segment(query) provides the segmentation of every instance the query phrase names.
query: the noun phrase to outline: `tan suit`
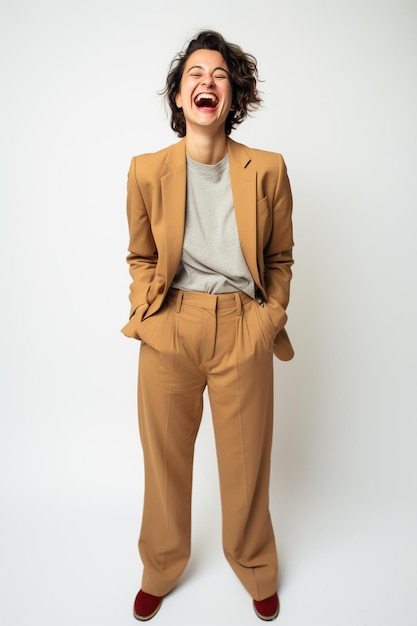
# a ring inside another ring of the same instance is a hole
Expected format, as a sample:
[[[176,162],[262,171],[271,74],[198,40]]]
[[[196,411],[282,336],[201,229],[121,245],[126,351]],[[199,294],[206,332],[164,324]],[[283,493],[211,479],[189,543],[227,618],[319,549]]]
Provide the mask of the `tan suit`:
[[[153,595],[164,596],[172,589],[187,564],[190,555],[192,472],[194,445],[202,416],[204,388],[208,387],[216,443],[223,517],[223,548],[230,565],[253,598],[261,600],[272,595],[277,587],[278,561],[269,510],[269,484],[273,418],[273,352],[282,360],[292,359],[293,351],[285,330],[292,260],[291,193],[284,162],[280,155],[248,148],[229,139],[228,144],[231,182],[240,246],[264,306],[243,293],[211,294],[173,290],[170,286],[181,259],[186,207],[186,165],[185,140],[156,153],[134,157],[129,171],[127,208],[130,236],[128,261],[133,282],[131,286],[131,317],[123,331],[127,336],[141,340],[138,393],[139,423],[145,464],[145,498],[139,548],[144,567],[142,588]]]

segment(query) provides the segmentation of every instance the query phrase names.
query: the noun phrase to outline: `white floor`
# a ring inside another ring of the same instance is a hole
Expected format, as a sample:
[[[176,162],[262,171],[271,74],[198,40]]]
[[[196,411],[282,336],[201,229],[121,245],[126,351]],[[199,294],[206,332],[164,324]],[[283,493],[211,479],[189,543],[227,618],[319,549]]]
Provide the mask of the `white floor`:
[[[139,478],[119,485],[118,494],[111,483],[107,499],[105,481],[120,460],[98,455],[94,467],[94,476],[103,489],[94,491],[68,484],[59,492],[53,476],[36,490],[33,476],[27,475],[27,485],[14,477],[14,490],[10,489],[2,503],[0,623],[5,626],[117,626],[132,626],[136,623],[131,613],[132,601],[140,583],[140,562],[135,548],[140,518],[141,485]],[[282,464],[274,461],[271,489],[271,508],[274,520],[281,563],[280,597],[281,607],[278,623],[284,626],[417,626],[416,564],[416,512],[387,494],[385,503],[357,499],[349,493],[320,494],[320,484],[309,494],[307,489],[292,490],[282,475]],[[215,460],[209,419],[204,419],[198,442],[195,466],[193,556],[180,585],[166,598],[160,611],[152,623],[161,626],[180,624],[184,626],[248,625],[261,623],[253,612],[250,599],[223,558],[220,543],[220,517]],[[127,456],[134,470],[133,442]],[[74,457],[74,475],[78,463]]]

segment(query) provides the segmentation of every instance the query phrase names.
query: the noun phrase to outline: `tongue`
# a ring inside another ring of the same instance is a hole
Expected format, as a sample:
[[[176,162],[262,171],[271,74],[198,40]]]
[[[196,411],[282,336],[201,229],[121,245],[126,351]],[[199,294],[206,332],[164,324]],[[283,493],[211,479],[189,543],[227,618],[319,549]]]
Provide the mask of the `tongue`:
[[[208,98],[200,98],[197,103],[197,106],[200,107],[204,107],[215,108],[216,104],[212,99]]]

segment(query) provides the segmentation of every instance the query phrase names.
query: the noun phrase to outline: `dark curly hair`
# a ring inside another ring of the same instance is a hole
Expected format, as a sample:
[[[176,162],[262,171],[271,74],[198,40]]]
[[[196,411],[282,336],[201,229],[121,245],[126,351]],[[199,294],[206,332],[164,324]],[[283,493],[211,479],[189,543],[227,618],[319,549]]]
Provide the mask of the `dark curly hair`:
[[[250,112],[256,110],[262,102],[257,87],[258,74],[256,57],[244,52],[238,45],[228,43],[219,32],[208,30],[200,31],[189,43],[188,46],[173,59],[167,76],[165,88],[160,92],[166,99],[171,111],[171,128],[180,137],[186,136],[186,125],[183,111],[176,106],[175,97],[180,89],[180,84],[186,62],[192,53],[200,49],[214,50],[220,52],[228,67],[232,89],[232,103],[233,109],[229,112],[225,125],[226,135],[230,135],[231,131],[245,119]]]

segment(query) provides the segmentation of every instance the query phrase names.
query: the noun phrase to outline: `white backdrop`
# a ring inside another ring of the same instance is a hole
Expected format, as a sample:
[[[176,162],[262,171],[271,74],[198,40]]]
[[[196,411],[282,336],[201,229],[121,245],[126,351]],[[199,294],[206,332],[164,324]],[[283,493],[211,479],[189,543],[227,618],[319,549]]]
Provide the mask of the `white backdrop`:
[[[127,226],[125,216],[126,177],[131,155],[155,150],[175,141],[159,96],[171,58],[196,30],[215,28],[258,58],[265,105],[232,136],[250,145],[284,153],[294,193],[295,265],[288,328],[297,356],[290,364],[276,363],[276,418],[271,503],[281,561],[281,626],[415,626],[417,622],[416,566],[417,544],[416,268],[417,6],[414,0],[276,0],[260,0],[252,7],[233,0],[203,3],[127,0],[2,0],[0,5],[1,113],[1,325],[1,412],[0,623],[7,625],[132,625],[131,605],[140,582],[141,567],[136,550],[142,499],[142,466],[136,422],[136,373],[138,344],[118,332],[128,316]],[[221,555],[218,487],[210,415],[207,406],[198,442],[195,471],[193,556],[182,585],[168,597],[154,623],[194,625],[257,624],[250,601]]]

